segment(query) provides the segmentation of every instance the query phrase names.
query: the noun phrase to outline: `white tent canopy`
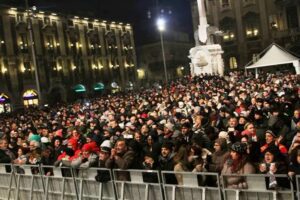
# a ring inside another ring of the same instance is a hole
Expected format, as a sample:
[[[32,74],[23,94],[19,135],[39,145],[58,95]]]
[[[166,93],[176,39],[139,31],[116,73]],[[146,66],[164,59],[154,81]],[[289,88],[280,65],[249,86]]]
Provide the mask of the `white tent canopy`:
[[[265,54],[257,61],[248,63],[245,68],[246,70],[251,69],[255,69],[270,66],[287,64],[291,63],[293,64],[295,68],[296,74],[300,74],[300,69],[299,58],[293,55],[283,48],[278,45],[274,43],[273,43],[261,53],[260,54],[260,55]]]

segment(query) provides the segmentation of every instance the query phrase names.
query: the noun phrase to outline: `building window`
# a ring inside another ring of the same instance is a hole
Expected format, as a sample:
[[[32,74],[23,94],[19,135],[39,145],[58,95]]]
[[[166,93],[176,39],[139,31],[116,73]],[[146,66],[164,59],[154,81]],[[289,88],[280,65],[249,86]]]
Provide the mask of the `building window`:
[[[22,14],[17,14],[17,22],[25,22],[24,17],[24,15]]]
[[[11,112],[11,108],[10,99],[6,94],[2,93],[0,95],[0,113],[7,113]]]
[[[234,19],[226,17],[222,21],[221,19],[220,25],[220,29],[224,32],[223,37],[223,41],[226,42],[230,42],[235,40],[236,39],[235,28],[236,30]]]
[[[37,93],[33,90],[27,90],[23,95],[23,102],[25,107],[36,106],[38,106],[38,102],[39,102]]]
[[[20,34],[19,43],[19,50],[23,53],[27,53],[28,51],[28,41],[27,36],[24,32],[24,34]]]
[[[254,39],[258,37],[260,33],[259,28],[259,15],[255,13],[251,12],[249,12],[243,17],[243,21],[245,25],[245,30],[246,38],[249,39]]]
[[[50,25],[50,21],[51,22],[49,17],[44,17],[44,24],[46,25]]]
[[[229,61],[229,65],[230,69],[237,69],[238,66],[236,57],[230,57]]]

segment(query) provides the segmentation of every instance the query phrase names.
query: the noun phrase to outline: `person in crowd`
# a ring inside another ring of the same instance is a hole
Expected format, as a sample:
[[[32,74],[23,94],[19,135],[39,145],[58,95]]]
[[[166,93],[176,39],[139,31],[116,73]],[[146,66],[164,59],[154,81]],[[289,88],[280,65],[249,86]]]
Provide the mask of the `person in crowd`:
[[[96,151],[94,151],[94,145],[93,147],[90,143],[85,143],[81,149],[81,153],[77,156],[79,157],[73,159],[70,164],[72,166],[70,167],[79,168],[77,167],[84,168],[95,167],[97,166],[98,156]]]
[[[128,169],[134,168],[134,164],[136,163],[133,163],[135,155],[135,153],[129,148],[124,139],[119,139],[116,143],[114,148],[111,149],[110,157],[106,160],[105,165],[107,168],[112,169],[112,168],[125,170]],[[130,180],[129,175],[128,173],[124,172],[119,172],[117,176],[118,180]]]
[[[26,148],[20,147],[18,150],[17,154],[17,158],[13,161],[14,164],[21,165],[26,164],[27,159],[27,155],[28,149]]]
[[[164,144],[163,142],[161,149],[161,153],[158,160],[158,169],[162,171],[173,171],[174,169],[175,164],[174,159],[175,154],[173,151],[173,144],[170,142],[165,142]],[[173,184],[177,184],[177,180],[174,174],[165,174],[165,177],[166,183]]]
[[[214,145],[214,153],[213,151],[211,158],[212,156],[211,162],[209,165],[209,171],[212,172],[216,172],[220,174],[222,170],[225,163],[225,161],[229,156],[228,146],[227,143],[226,139],[222,138],[219,138],[215,140]]]
[[[0,149],[4,151],[10,158],[10,160],[14,160],[16,157],[12,151],[8,148],[9,144],[7,139],[0,139]]]
[[[259,165],[259,172],[264,174],[268,174],[269,178],[266,180],[267,184],[267,188],[272,189],[274,189],[278,187],[285,187],[289,186],[289,182],[287,178],[275,178],[274,174],[287,174],[287,168],[284,157],[281,153],[277,145],[270,145],[264,152],[264,156],[262,161]]]
[[[290,177],[295,177],[295,175],[300,175],[300,146],[298,146],[294,148],[291,152],[289,156],[290,156],[290,163],[288,167],[288,173]]]
[[[230,157],[226,160],[223,168],[221,172],[222,175],[238,174],[242,175],[253,174],[255,173],[255,169],[253,165],[248,161],[247,148],[246,144],[240,142],[236,142],[231,146]],[[227,188],[241,189],[246,188],[248,187],[244,176],[226,176],[224,180]]]
[[[99,155],[98,165],[97,167],[101,168],[105,168],[105,164],[107,160],[108,158],[109,160],[111,150],[111,146],[110,141],[107,140],[101,144],[100,150],[98,155]],[[96,181],[101,182],[107,182],[111,180],[110,174],[109,171],[105,170],[97,170],[97,174],[95,178]]]
[[[187,157],[188,156],[187,149],[185,146],[181,146],[173,158],[174,164],[174,169],[171,171],[178,172],[183,172],[188,171],[188,167],[187,162],[188,162]],[[179,185],[183,185],[183,179],[182,174],[175,174],[177,181],[177,182]]]
[[[279,150],[280,150],[281,154],[287,155],[288,151],[286,147],[282,144],[280,143],[282,139],[282,136],[278,137],[273,131],[269,130],[268,129],[265,133],[265,141],[266,143],[260,148],[261,152],[261,153],[265,153],[264,152],[268,147],[273,145],[278,146]]]
[[[7,140],[5,139],[0,139],[0,163],[10,163],[12,161],[12,157],[7,153],[6,149],[8,144],[7,145]]]
[[[182,124],[181,129],[181,136],[185,143],[191,145],[192,139],[192,138],[194,134],[191,129],[191,126],[189,122],[186,122]]]

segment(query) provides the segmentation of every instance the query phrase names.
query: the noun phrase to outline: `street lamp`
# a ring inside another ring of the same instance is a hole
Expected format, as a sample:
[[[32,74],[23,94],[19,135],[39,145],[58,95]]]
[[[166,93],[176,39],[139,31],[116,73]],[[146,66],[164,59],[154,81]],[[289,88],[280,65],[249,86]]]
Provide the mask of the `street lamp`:
[[[157,21],[157,27],[160,33],[160,37],[162,52],[163,62],[164,68],[165,80],[166,84],[168,83],[167,70],[166,63],[165,54],[164,47],[163,32],[164,32],[166,27],[166,23],[165,19],[161,18],[160,17]]]
[[[36,55],[34,43],[33,33],[33,29],[31,17],[30,13],[29,8],[28,0],[25,0],[25,5],[27,13],[27,24],[29,33],[31,50],[32,58],[33,65],[35,74],[35,79],[37,91],[40,102],[42,101],[42,99],[40,87],[39,77],[37,65],[36,59]],[[33,7],[32,9],[33,11],[36,10],[36,7]]]

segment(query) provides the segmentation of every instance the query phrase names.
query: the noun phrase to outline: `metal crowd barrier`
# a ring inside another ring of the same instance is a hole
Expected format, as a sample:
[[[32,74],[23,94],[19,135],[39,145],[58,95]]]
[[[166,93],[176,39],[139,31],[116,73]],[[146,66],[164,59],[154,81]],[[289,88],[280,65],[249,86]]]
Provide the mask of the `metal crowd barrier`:
[[[1,176],[0,183],[0,199],[6,199],[11,200],[9,199],[14,199],[13,194],[16,190],[16,181],[15,177],[13,173],[12,165],[10,164],[1,164],[0,167],[0,178]]]
[[[275,189],[269,189],[268,185],[269,175],[256,174],[248,175],[222,175],[221,177],[216,173],[205,173],[183,172],[148,170],[129,170],[93,168],[83,169],[76,169],[63,167],[45,166],[0,164],[0,199],[17,200],[41,200],[39,199],[52,200],[64,199],[91,200],[95,199],[102,200],[138,200],[142,199],[147,200],[213,200],[217,199],[232,200],[255,200],[260,199],[265,200],[278,200],[295,199],[295,194],[300,200],[300,175],[295,177],[295,183],[286,175],[275,175],[278,185]],[[245,188],[237,188],[230,185],[232,178],[241,178],[245,183]]]
[[[223,195],[225,200],[245,200],[243,199],[251,200],[255,200],[259,199],[266,200],[285,200],[289,199],[294,200],[294,192],[293,183],[290,178],[286,175],[274,175],[275,179],[277,183],[275,188],[270,188],[269,185],[270,181],[270,176],[266,174],[256,174],[238,175],[234,175],[222,175],[221,180],[222,178],[222,187]],[[244,182],[243,187],[240,185],[237,189],[236,185],[228,183],[229,182],[233,183],[238,179]]]
[[[221,193],[219,181],[219,175],[216,173],[207,173],[185,172],[163,171],[160,173],[162,174],[163,186],[165,200],[186,200],[184,199],[191,200],[210,200],[221,199]]]
[[[159,200],[163,200],[163,195],[159,171],[153,170],[129,170],[113,169],[114,183],[115,183],[117,198],[119,200],[153,200],[151,199]]]
[[[16,177],[17,181],[15,197],[15,199],[22,200],[26,200],[31,199],[29,200],[36,199],[44,199],[45,189],[45,187],[43,177],[41,173],[41,169],[40,166],[36,165],[13,165],[13,171]]]
[[[111,170],[102,168],[89,168],[87,169],[79,169],[77,174],[76,181],[78,182],[79,190],[78,189],[80,198],[78,199],[96,199],[111,200],[116,199],[114,185]],[[98,174],[99,178],[98,181],[102,181],[100,182],[96,181],[95,178]]]

